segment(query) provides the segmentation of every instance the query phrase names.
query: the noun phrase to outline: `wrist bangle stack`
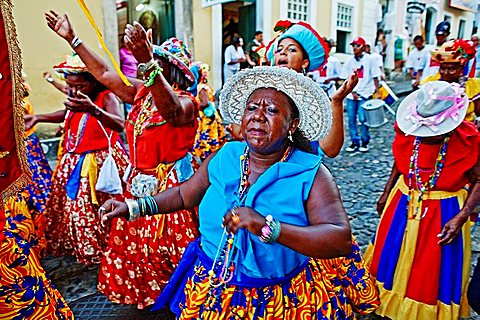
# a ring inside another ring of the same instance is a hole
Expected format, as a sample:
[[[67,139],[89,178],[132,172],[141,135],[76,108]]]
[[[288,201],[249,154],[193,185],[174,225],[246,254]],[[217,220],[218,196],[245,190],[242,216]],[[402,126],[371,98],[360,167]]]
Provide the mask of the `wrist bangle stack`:
[[[260,241],[264,243],[270,244],[274,242],[278,239],[280,233],[281,227],[280,221],[272,217],[272,215],[267,215],[265,218],[265,225],[261,230],[261,234],[259,237]]]
[[[83,41],[77,36],[75,36],[72,40],[71,45],[72,49],[76,49],[80,44],[82,44]]]
[[[139,198],[137,202],[139,206],[140,216],[142,217],[149,216],[157,214],[159,210],[158,205],[155,199],[151,196],[148,196],[143,198]]]
[[[156,63],[155,65],[155,69],[149,74],[148,78],[144,80],[144,85],[145,87],[149,87],[153,85],[155,81],[155,77],[164,70]]]
[[[126,217],[128,221],[133,221],[137,220],[140,216],[140,210],[138,202],[135,200],[130,199],[126,199],[125,201],[127,205],[128,209],[128,216]]]

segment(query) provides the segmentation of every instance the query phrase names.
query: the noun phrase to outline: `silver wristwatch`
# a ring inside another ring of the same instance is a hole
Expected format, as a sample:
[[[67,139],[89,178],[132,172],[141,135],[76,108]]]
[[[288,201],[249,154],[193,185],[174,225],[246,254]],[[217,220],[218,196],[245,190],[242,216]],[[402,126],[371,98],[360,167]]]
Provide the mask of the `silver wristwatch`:
[[[145,72],[152,68],[156,63],[156,61],[152,58],[151,60],[145,63],[139,63],[137,67],[140,72]]]

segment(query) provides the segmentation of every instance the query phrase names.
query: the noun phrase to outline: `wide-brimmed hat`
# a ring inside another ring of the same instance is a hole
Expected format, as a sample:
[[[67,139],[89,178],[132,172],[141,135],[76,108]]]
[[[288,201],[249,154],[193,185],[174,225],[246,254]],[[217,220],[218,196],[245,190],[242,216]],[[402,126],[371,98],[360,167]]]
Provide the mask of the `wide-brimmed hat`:
[[[290,38],[298,42],[303,48],[307,54],[310,63],[306,71],[309,72],[319,69],[327,60],[328,56],[329,48],[328,44],[324,40],[311,25],[303,21],[301,21],[294,23],[288,20],[281,20],[276,23],[274,30],[277,31],[283,31],[283,33],[278,37],[274,39],[267,45],[266,52],[266,60],[270,62],[273,66],[274,60],[274,56],[279,42],[286,38]]]
[[[476,53],[476,49],[473,41],[466,40],[460,39],[456,39],[458,40],[453,40],[443,43],[441,47],[432,51],[431,54],[432,60],[439,63],[459,63],[464,66],[470,59],[474,58]]]
[[[457,83],[450,83],[443,81],[428,82],[421,86],[420,89],[407,96],[398,107],[396,119],[399,127],[405,134],[422,137],[438,136],[450,132],[460,125],[464,119],[467,112],[469,100],[465,93],[463,88]]]
[[[251,69],[242,70],[235,75],[228,79],[221,92],[220,97],[220,109],[225,121],[240,124],[246,107],[247,101],[251,94],[256,90],[262,88],[272,88],[282,92],[287,95],[292,99],[299,111],[299,118],[300,122],[299,127],[302,131],[307,139],[311,141],[325,137],[331,129],[332,121],[332,113],[330,105],[330,101],[325,93],[312,79],[294,71],[286,68],[268,67],[255,67]]]
[[[61,76],[63,76],[67,74],[77,74],[89,72],[86,66],[81,59],[76,53],[74,53],[71,55],[66,56],[66,60],[55,66],[53,66],[54,71]]]
[[[167,59],[169,62],[181,70],[191,85],[195,82],[195,77],[191,70],[189,69],[191,64],[192,55],[188,48],[186,44],[182,41],[176,38],[172,37],[161,44],[160,46],[156,45],[153,46],[153,51],[154,55]]]

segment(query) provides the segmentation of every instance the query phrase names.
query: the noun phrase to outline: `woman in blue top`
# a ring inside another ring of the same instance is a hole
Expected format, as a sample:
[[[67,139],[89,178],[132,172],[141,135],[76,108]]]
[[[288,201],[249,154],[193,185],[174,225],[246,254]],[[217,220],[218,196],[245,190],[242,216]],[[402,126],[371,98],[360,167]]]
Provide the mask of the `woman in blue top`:
[[[199,206],[200,238],[187,248],[180,264],[156,303],[157,309],[169,303],[172,311],[181,319],[307,319],[311,318],[332,319],[354,319],[352,304],[342,286],[334,282],[336,278],[320,267],[319,259],[341,257],[349,254],[352,250],[350,225],[335,182],[319,157],[312,154],[309,142],[327,134],[331,126],[331,110],[327,96],[312,80],[292,70],[275,67],[258,67],[240,72],[228,81],[221,93],[220,104],[223,116],[234,123],[240,123],[246,142],[231,142],[209,157],[191,179],[183,184],[155,196],[122,202],[107,201],[100,212],[103,222],[119,215],[133,220],[139,216],[176,211]],[[364,286],[362,280],[355,283],[360,287]]]

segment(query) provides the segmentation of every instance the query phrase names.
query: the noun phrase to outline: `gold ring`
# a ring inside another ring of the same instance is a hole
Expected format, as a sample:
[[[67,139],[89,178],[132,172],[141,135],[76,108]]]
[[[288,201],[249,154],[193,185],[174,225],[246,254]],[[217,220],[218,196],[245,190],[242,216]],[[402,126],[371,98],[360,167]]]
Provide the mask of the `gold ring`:
[[[240,219],[238,215],[232,215],[232,220],[235,225],[237,225],[240,221]]]

